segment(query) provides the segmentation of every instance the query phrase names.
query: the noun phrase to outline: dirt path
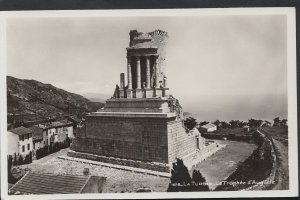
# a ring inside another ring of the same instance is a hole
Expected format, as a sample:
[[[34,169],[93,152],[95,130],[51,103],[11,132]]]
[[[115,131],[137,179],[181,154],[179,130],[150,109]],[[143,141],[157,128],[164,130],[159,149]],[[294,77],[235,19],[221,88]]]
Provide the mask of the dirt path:
[[[277,140],[273,139],[275,146],[276,150],[277,148],[279,162],[278,163],[278,171],[277,169],[278,183],[272,188],[275,190],[285,190],[289,189],[289,175],[288,156],[288,146],[285,145],[281,142]]]

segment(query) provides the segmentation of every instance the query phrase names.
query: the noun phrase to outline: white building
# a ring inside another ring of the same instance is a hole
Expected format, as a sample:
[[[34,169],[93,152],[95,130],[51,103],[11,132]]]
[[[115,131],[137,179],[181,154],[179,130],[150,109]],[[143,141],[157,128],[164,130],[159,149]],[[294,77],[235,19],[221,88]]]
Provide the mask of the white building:
[[[204,132],[212,132],[217,130],[217,126],[211,123],[208,123],[208,124],[201,126],[200,129],[201,130]]]
[[[63,120],[61,121],[60,121],[45,123],[37,125],[37,126],[43,130],[43,143],[46,145],[50,145],[51,143],[53,144],[57,142],[63,142],[65,141],[67,137],[71,139],[72,139],[76,136],[74,136],[73,128],[74,124],[71,122],[67,120]]]
[[[43,148],[46,144],[46,134],[43,130],[43,129],[37,126],[31,126],[33,127],[28,128],[32,130],[33,140],[33,149],[36,150],[40,148]]]
[[[24,157],[30,153],[33,149],[33,145],[32,130],[28,128],[21,126],[22,127],[15,128],[8,131],[7,130],[8,142],[8,155],[12,155],[12,157],[15,153],[17,155],[19,154],[23,156]]]

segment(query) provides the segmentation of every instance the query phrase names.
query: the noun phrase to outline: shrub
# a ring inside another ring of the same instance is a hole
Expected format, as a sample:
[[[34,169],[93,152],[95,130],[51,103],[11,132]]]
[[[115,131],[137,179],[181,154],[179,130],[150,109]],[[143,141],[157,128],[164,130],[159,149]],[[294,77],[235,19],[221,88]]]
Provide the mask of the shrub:
[[[25,157],[24,165],[25,164],[29,164],[30,162],[29,154],[28,153]]]
[[[171,192],[188,191],[209,191],[209,188],[207,184],[206,186],[206,181],[204,177],[202,175],[199,170],[195,170],[194,169],[192,178],[191,178],[188,170],[181,159],[177,159],[177,163],[173,163],[173,168],[171,172],[171,182],[167,191]]]
[[[15,184],[17,181],[16,177],[15,179],[11,172],[11,170],[13,163],[13,159],[11,155],[9,155],[8,158],[8,163],[7,161],[8,165],[8,169],[7,167],[8,173],[8,183],[13,184]]]
[[[18,165],[18,162],[16,153],[14,153],[13,165]]]
[[[197,124],[197,123],[196,119],[192,117],[188,117],[188,118],[184,120],[184,125],[188,130],[192,130]]]
[[[24,164],[24,161],[22,155],[20,155],[18,161],[19,166],[20,165]]]

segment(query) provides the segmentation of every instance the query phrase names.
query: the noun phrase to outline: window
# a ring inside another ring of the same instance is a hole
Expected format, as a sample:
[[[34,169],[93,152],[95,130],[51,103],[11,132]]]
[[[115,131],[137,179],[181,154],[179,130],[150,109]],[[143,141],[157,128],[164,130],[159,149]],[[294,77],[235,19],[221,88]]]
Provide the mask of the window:
[[[29,136],[30,139],[32,137],[32,133],[30,133]]]
[[[22,145],[22,152],[25,152],[25,145]]]
[[[20,138],[19,139],[22,141],[24,141],[24,136],[22,135],[18,137]]]
[[[27,150],[30,150],[30,144],[27,144]]]

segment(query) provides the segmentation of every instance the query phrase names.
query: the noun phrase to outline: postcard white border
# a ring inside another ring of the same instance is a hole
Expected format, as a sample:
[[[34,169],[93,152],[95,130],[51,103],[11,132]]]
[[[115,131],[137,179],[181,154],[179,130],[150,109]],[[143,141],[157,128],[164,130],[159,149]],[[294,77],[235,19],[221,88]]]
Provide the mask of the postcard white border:
[[[0,12],[0,85],[1,89],[0,110],[1,121],[0,125],[1,129],[1,188],[1,196],[4,199],[57,199],[105,199],[118,198],[136,199],[145,198],[149,199],[158,198],[208,198],[241,197],[279,197],[298,196],[298,171],[297,116],[296,61],[296,35],[295,12],[295,8],[289,8],[284,7],[280,8],[220,8],[198,9],[157,9],[135,10],[83,10],[77,11],[73,10],[45,11],[8,11]],[[6,129],[7,125],[6,90],[6,19],[14,17],[30,18],[35,17],[96,17],[155,16],[208,16],[211,15],[267,15],[287,15],[287,45],[288,95],[289,145],[289,177],[290,183],[289,190],[252,191],[243,191],[197,192],[171,193],[164,192],[160,193],[156,192],[150,193],[117,193],[83,194],[61,195],[63,194],[51,195],[30,195],[8,196],[7,191],[8,184],[2,184],[7,182],[7,146]]]

